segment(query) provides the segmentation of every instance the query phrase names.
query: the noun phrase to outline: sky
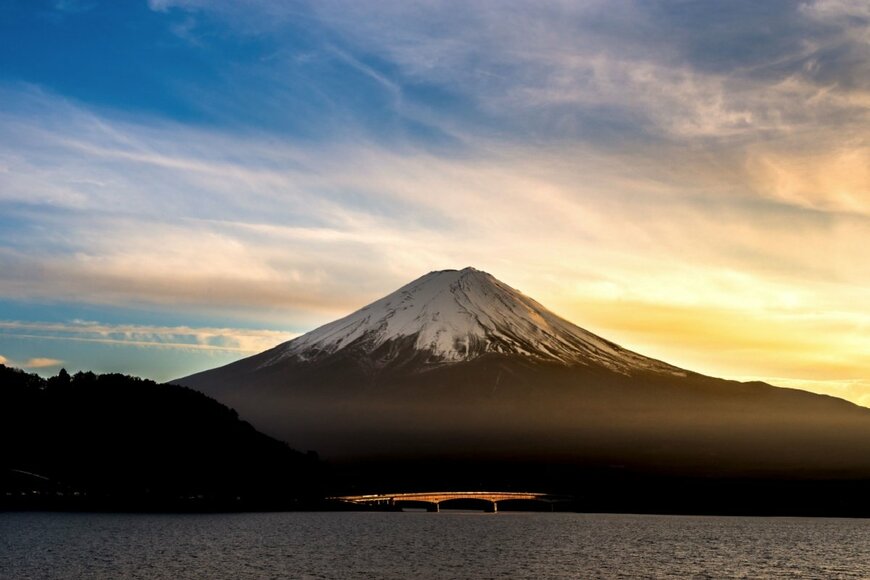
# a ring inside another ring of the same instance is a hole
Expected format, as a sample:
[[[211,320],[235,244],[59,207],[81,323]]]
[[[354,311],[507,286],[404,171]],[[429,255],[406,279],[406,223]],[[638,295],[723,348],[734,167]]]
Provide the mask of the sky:
[[[163,381],[239,360],[348,313],[430,271],[471,266],[488,272],[580,326],[639,352],[712,376],[767,382],[840,396],[870,407],[870,5],[865,0],[469,1],[0,0],[0,362],[48,375],[60,369],[126,372]]]

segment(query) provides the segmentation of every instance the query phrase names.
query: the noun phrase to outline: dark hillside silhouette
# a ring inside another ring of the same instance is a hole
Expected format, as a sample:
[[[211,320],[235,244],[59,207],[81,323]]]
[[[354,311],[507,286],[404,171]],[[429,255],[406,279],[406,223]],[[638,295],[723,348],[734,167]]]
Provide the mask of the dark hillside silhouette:
[[[14,506],[53,504],[112,509],[241,509],[294,507],[318,497],[319,462],[313,453],[304,454],[290,449],[286,444],[259,433],[251,425],[239,419],[235,411],[194,390],[118,374],[77,373],[72,377],[64,370],[48,380],[0,364],[0,483],[3,501]]]

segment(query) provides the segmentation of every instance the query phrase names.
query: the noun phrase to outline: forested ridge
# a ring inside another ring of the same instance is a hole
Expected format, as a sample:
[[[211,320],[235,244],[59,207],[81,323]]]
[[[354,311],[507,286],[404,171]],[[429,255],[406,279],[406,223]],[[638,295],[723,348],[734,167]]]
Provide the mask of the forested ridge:
[[[292,507],[319,498],[321,466],[316,454],[294,451],[284,443],[258,432],[231,409],[194,390],[120,374],[68,373],[62,369],[58,375],[47,379],[0,364],[0,487],[4,504],[14,506],[47,504],[116,508],[243,509]]]

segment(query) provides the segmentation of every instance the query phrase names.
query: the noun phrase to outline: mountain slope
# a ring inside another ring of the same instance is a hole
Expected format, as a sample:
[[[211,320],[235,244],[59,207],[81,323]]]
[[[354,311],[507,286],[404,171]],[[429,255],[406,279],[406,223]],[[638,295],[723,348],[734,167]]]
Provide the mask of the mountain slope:
[[[334,459],[471,458],[476,460],[566,462],[587,465],[633,465],[639,468],[687,470],[696,473],[803,472],[832,475],[870,473],[870,411],[839,399],[757,383],[740,383],[707,377],[628,351],[565,320],[486,273],[468,268],[430,273],[348,316],[258,355],[175,382],[201,390],[231,406],[266,432]]]

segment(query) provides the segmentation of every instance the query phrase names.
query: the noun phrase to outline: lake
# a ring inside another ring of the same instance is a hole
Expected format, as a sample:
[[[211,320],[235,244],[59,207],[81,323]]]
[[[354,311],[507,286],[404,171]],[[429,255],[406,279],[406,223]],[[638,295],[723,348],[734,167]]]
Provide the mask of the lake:
[[[175,515],[44,513],[0,513],[0,578],[116,579],[239,578],[644,578],[710,577],[715,578],[870,578],[870,520],[577,514],[567,513],[497,513],[443,511],[439,513],[271,513]]]

